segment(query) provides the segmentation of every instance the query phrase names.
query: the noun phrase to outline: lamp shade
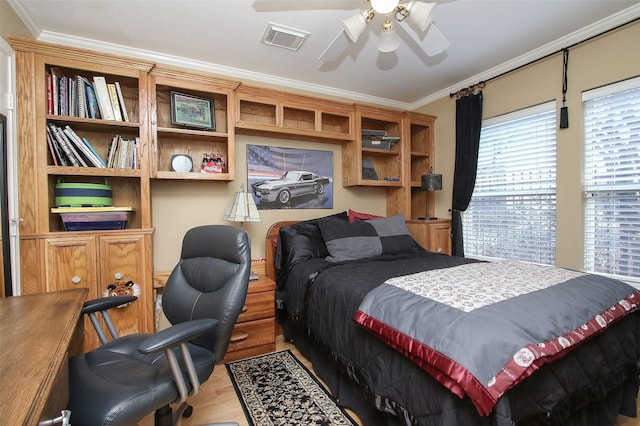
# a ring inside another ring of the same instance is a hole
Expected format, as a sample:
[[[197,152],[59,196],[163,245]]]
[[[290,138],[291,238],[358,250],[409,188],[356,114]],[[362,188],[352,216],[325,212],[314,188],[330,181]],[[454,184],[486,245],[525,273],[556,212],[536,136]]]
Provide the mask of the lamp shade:
[[[425,174],[421,176],[421,188],[426,191],[441,190],[442,188],[442,175],[438,174],[428,173],[430,174]]]
[[[234,222],[262,222],[256,205],[251,194],[245,192],[243,187],[240,192],[236,192],[233,200],[227,209],[224,215],[224,220]]]
[[[366,28],[367,20],[365,15],[366,11],[352,16],[342,21],[346,32],[351,41],[355,43]]]
[[[437,3],[431,3],[417,2],[413,0],[407,5],[407,9],[409,13],[408,18],[412,22],[420,28],[420,30],[424,32],[429,24],[431,23],[436,4]]]
[[[380,38],[377,47],[378,51],[383,52],[390,52],[395,50],[399,47],[400,43],[400,39],[394,29],[384,31],[380,34]]]

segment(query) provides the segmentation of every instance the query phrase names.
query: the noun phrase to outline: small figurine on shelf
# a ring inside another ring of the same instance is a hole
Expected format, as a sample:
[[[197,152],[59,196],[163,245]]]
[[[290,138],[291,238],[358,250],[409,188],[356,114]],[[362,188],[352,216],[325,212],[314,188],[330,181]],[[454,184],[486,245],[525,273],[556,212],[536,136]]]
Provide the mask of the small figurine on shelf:
[[[225,173],[225,167],[224,156],[219,153],[212,154],[206,153],[203,156],[203,160],[201,168],[201,173]]]

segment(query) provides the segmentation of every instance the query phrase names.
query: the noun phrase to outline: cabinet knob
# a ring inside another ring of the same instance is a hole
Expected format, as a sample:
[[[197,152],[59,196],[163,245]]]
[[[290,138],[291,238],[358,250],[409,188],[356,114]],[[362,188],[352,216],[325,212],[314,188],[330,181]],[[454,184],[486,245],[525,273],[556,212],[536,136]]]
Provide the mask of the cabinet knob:
[[[123,279],[123,274],[119,272],[117,272],[114,274],[114,278],[117,280],[119,280]]]
[[[442,252],[442,248],[440,247],[438,247],[437,250],[438,253],[441,253]]]
[[[79,284],[81,281],[81,277],[79,276],[73,276],[71,280],[73,284]]]

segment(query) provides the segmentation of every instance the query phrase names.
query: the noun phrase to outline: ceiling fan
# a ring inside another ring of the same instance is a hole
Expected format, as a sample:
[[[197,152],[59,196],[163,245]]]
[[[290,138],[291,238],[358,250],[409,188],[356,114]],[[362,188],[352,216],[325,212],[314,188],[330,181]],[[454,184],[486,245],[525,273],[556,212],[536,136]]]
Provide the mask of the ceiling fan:
[[[437,3],[413,0],[403,3],[399,0],[363,0],[371,6],[342,21],[343,27],[331,43],[319,57],[320,62],[330,62],[336,60],[351,43],[356,43],[368,24],[378,15],[384,16],[384,20],[381,26],[380,38],[377,47],[380,52],[392,52],[400,46],[400,38],[395,30],[404,31],[403,25],[397,25],[406,21],[415,26],[414,30],[415,34],[407,32],[423,49],[427,55],[434,56],[443,52],[449,45],[448,41],[432,22],[433,15]]]

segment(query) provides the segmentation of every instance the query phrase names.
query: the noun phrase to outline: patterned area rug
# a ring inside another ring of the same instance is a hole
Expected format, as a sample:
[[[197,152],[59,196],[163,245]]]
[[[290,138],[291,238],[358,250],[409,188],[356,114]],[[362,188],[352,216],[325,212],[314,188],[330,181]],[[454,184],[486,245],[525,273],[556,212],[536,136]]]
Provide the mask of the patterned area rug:
[[[278,352],[234,362],[227,363],[226,367],[244,410],[250,426],[285,425],[297,426],[308,425],[330,426],[339,425],[357,426],[356,422],[339,406],[335,400],[317,380],[313,375],[289,350]]]

